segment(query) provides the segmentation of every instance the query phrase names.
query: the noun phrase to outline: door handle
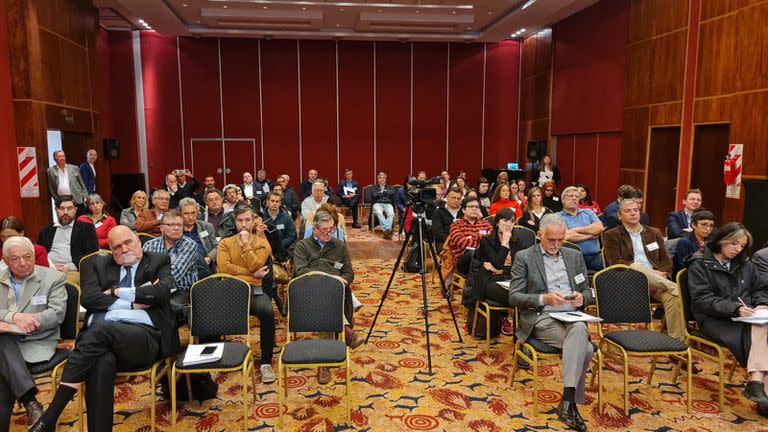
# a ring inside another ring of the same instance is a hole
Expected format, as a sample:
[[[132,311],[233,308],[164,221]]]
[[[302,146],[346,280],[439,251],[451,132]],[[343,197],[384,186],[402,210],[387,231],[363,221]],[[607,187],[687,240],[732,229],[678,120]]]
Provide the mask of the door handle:
[[[221,174],[223,171],[221,168],[218,168],[217,171],[217,173]]]
[[[226,169],[226,173],[229,174],[231,173],[231,169],[227,168]]]

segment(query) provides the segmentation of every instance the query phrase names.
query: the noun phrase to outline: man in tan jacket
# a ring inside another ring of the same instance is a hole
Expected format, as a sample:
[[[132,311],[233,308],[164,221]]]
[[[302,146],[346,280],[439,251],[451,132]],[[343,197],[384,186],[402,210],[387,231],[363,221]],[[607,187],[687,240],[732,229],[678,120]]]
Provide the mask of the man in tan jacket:
[[[236,207],[234,211],[235,223],[238,233],[232,236],[221,240],[218,246],[217,263],[219,272],[229,274],[242,279],[252,286],[252,296],[250,304],[250,314],[258,317],[260,322],[261,375],[263,384],[275,382],[276,377],[271,365],[275,340],[275,319],[270,297],[262,291],[262,278],[271,270],[266,266],[271,254],[271,248],[263,233],[266,228],[261,215],[258,211],[247,205],[241,205]]]

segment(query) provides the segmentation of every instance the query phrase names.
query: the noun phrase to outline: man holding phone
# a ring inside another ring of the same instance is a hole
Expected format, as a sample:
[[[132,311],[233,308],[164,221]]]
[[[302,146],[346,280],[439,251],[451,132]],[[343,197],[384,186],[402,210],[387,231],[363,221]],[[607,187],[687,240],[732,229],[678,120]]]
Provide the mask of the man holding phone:
[[[516,337],[526,340],[532,336],[551,346],[562,350],[563,377],[564,383],[563,399],[557,411],[559,421],[578,431],[587,431],[586,424],[575,405],[585,403],[585,377],[595,349],[589,340],[588,326],[583,322],[568,323],[556,320],[550,316],[550,312],[569,312],[582,308],[592,302],[592,294],[587,281],[587,269],[581,253],[561,246],[566,234],[566,223],[559,214],[546,214],[541,220],[538,236],[540,243],[517,253],[512,267],[509,291],[509,305],[519,307],[519,324]]]

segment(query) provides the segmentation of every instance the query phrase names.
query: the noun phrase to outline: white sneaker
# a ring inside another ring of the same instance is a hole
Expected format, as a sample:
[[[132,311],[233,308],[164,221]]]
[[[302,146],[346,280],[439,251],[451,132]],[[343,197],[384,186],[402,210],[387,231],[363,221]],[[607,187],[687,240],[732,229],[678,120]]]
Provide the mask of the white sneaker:
[[[353,311],[357,312],[357,311],[363,307],[363,305],[357,298],[353,293],[352,296]]]
[[[267,384],[272,383],[276,381],[276,376],[270,364],[264,364],[260,366],[261,375],[262,379],[262,383]]]

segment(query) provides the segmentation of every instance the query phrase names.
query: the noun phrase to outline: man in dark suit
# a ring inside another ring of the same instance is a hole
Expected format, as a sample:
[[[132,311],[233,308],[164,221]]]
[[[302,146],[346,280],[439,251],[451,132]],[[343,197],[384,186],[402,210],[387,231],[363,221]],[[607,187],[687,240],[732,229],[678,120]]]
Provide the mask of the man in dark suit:
[[[307,179],[300,183],[300,193],[299,197],[302,202],[304,200],[312,194],[312,189],[313,183],[317,180],[318,176],[318,171],[313,169],[308,170],[308,175]]]
[[[586,432],[587,426],[575,405],[585,403],[585,377],[594,352],[593,346],[590,342],[587,325],[583,322],[566,323],[552,318],[550,312],[573,311],[591,303],[592,297],[587,278],[587,269],[581,253],[561,246],[566,234],[566,223],[560,214],[546,214],[541,221],[538,235],[540,243],[517,253],[512,267],[509,291],[509,305],[519,307],[519,324],[516,337],[526,340],[532,336],[547,344],[562,350],[563,375],[564,385],[563,399],[557,411],[559,421],[576,430]]]
[[[692,231],[691,224],[691,219],[694,211],[702,206],[702,192],[698,189],[690,189],[685,193],[683,203],[683,209],[676,211],[670,212],[668,216],[667,235],[668,239],[674,239],[682,237],[684,234]]]
[[[361,192],[357,181],[353,179],[353,170],[348,168],[344,171],[345,179],[339,182],[337,189],[337,194],[341,200],[342,205],[347,206],[352,213],[353,223],[352,228],[361,228],[358,222],[358,204]]]
[[[62,195],[57,198],[56,203],[57,222],[43,227],[39,233],[37,243],[46,249],[49,259],[53,262],[56,269],[62,272],[76,271],[82,257],[99,249],[97,235],[93,224],[75,220],[76,212],[76,203],[71,195]]]
[[[134,232],[124,226],[117,226],[108,234],[109,243],[113,256],[98,256],[92,270],[82,275],[82,305],[87,311],[84,322],[87,327],[79,336],[66,364],[60,384],[49,407],[30,431],[54,431],[58,417],[81,385],[85,383],[88,414],[88,429],[95,431],[112,431],[114,379],[118,371],[140,370],[149,367],[156,361],[178,351],[180,344],[170,305],[170,289],[174,286],[169,256],[142,252],[140,241]]]
[[[95,193],[96,177],[95,163],[98,159],[98,155],[95,149],[89,149],[86,154],[86,161],[79,166],[79,171],[89,195]]]

